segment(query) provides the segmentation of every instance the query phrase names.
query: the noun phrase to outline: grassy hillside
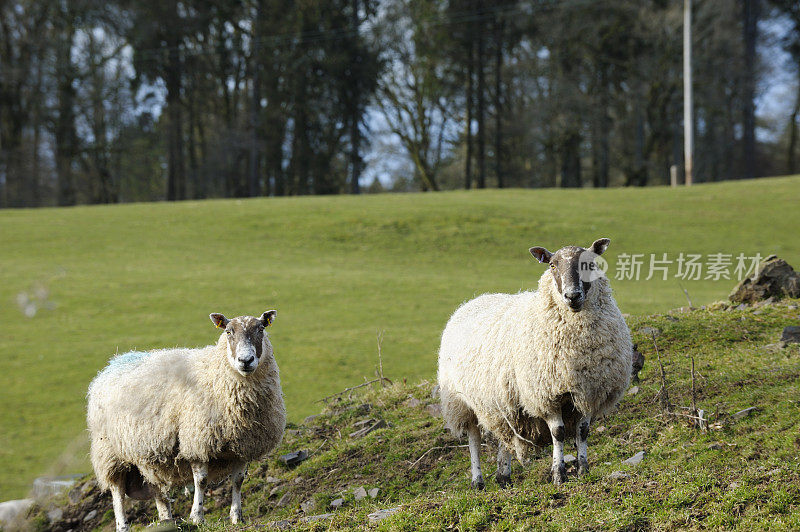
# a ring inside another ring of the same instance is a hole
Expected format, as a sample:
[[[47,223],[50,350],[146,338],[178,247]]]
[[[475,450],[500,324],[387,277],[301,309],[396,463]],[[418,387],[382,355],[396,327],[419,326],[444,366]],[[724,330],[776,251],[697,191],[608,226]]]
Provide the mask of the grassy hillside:
[[[483,292],[533,289],[543,269],[526,252],[531,244],[554,249],[569,243],[587,245],[598,236],[610,236],[609,263],[620,253],[668,253],[673,260],[680,253],[777,254],[800,266],[799,177],[696,186],[690,189],[516,190],[352,197],[235,200],[9,211],[0,212],[0,320],[4,325],[0,351],[0,500],[22,496],[36,474],[87,471],[84,419],[85,390],[90,380],[114,352],[177,345],[200,346],[214,341],[217,334],[207,316],[216,310],[230,316],[279,309],[271,334],[281,371],[290,418],[296,422],[317,410],[316,399],[375,375],[377,331],[384,331],[383,362],[385,374],[396,379],[434,379],[438,337],[449,315],[461,302]],[[622,312],[637,314],[687,305],[677,280],[613,281]],[[735,281],[683,281],[695,306],[725,297]],[[40,306],[34,317],[26,317],[16,302],[22,293]]]
[[[784,349],[774,346],[784,326],[799,323],[798,299],[776,305],[740,310],[719,308],[714,311],[676,312],[630,319],[633,335],[647,359],[636,394],[631,388],[615,414],[594,424],[589,440],[590,475],[579,480],[574,477],[574,465],[568,468],[569,481],[559,489],[548,482],[549,452],[523,466],[515,462],[513,486],[501,489],[493,479],[495,445],[490,441],[482,453],[487,489],[480,493],[470,489],[468,450],[445,431],[441,418],[431,416],[426,406],[433,403],[430,382],[357,392],[332,403],[318,417],[288,429],[283,445],[268,459],[251,465],[243,493],[248,530],[275,522],[301,530],[364,529],[370,512],[397,507],[395,514],[371,528],[383,530],[798,530],[800,526],[800,462],[798,458],[800,348],[797,343]],[[28,521],[47,530],[113,530],[110,496],[101,494],[89,478],[69,495],[41,504]],[[227,517],[230,494],[226,485],[210,491],[208,523],[202,530],[231,530]],[[696,406],[707,411],[711,426],[706,432],[691,426],[686,415],[691,404],[691,356],[696,361]],[[654,327],[662,331],[657,340],[666,376],[670,410],[663,410],[658,399],[662,383],[654,347],[643,327]],[[140,528],[156,520],[153,502],[128,502],[128,514]],[[309,450],[310,458],[294,469],[285,468],[275,457],[299,449]],[[389,425],[360,438],[350,435],[363,419],[383,420]],[[187,517],[191,500],[178,492],[175,507],[177,517]],[[354,490],[379,488],[376,498],[355,499]],[[647,453],[641,463],[634,466],[620,463],[640,451]],[[44,516],[54,508],[61,508],[61,518],[50,521]],[[306,523],[307,517],[332,512],[330,518]],[[345,499],[341,509],[331,509],[331,501]],[[734,415],[749,406],[757,409],[745,416]],[[620,479],[610,478],[612,471],[628,475]],[[575,454],[572,444],[564,452]]]

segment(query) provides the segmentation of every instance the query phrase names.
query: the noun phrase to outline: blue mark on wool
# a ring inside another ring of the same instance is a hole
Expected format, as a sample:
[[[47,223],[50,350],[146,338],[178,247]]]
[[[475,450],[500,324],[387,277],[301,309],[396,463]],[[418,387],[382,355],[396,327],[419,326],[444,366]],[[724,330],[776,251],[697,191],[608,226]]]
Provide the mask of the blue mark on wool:
[[[126,370],[139,364],[152,354],[151,352],[135,351],[125,352],[114,357],[110,360],[108,366],[103,371],[103,373],[111,371],[121,371]]]

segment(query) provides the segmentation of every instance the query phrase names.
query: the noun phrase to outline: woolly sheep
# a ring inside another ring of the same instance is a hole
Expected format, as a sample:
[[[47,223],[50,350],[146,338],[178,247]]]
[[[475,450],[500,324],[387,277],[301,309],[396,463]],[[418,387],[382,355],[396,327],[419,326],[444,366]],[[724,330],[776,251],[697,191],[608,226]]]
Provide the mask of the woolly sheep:
[[[473,488],[484,488],[479,455],[481,440],[480,427],[493,434],[500,442],[496,479],[501,486],[510,482],[512,449],[520,461],[531,447],[553,444],[552,479],[557,485],[567,480],[562,447],[568,433],[574,436],[578,455],[578,476],[588,472],[587,441],[590,423],[611,411],[622,397],[630,379],[632,346],[629,331],[613,297],[608,280],[597,266],[595,258],[606,250],[610,239],[596,240],[589,249],[569,245],[553,253],[539,246],[529,250],[539,261],[551,265],[540,277],[538,291],[509,294],[486,294],[465,303],[452,315],[443,332],[439,354],[438,378],[445,423],[456,436],[468,435]]]
[[[224,330],[216,344],[197,349],[183,348],[127,353],[114,357],[89,385],[87,419],[91,440],[91,459],[100,487],[111,491],[117,531],[129,530],[122,505],[125,494],[138,499],[155,498],[160,520],[173,519],[167,493],[171,487],[194,483],[194,497],[190,518],[195,523],[202,522],[204,493],[208,484],[231,478],[232,485],[231,522],[241,522],[241,488],[248,462],[264,455],[279,444],[285,427],[285,411],[278,370],[272,347],[265,330],[276,317],[276,310],[269,310],[259,317],[245,316],[228,319],[218,312],[210,315],[212,322]]]

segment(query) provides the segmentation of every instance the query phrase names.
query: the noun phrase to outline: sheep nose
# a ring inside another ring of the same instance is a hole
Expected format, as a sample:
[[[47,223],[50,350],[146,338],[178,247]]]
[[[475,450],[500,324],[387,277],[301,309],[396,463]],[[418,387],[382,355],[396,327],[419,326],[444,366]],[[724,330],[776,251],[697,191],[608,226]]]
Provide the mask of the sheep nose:
[[[570,291],[564,293],[564,297],[570,301],[573,302],[580,300],[583,294],[579,291]]]
[[[241,363],[246,366],[248,366],[254,361],[255,357],[251,355],[245,358],[239,357],[238,360]]]

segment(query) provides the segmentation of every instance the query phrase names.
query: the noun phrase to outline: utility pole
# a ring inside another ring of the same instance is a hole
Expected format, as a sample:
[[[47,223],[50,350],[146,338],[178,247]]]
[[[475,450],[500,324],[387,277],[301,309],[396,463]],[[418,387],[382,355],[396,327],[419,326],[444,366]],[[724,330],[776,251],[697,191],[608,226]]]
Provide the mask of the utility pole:
[[[684,99],[684,148],[685,170],[685,185],[691,186],[693,181],[693,123],[692,90],[691,49],[691,20],[692,0],[684,0],[684,16],[683,49]]]

